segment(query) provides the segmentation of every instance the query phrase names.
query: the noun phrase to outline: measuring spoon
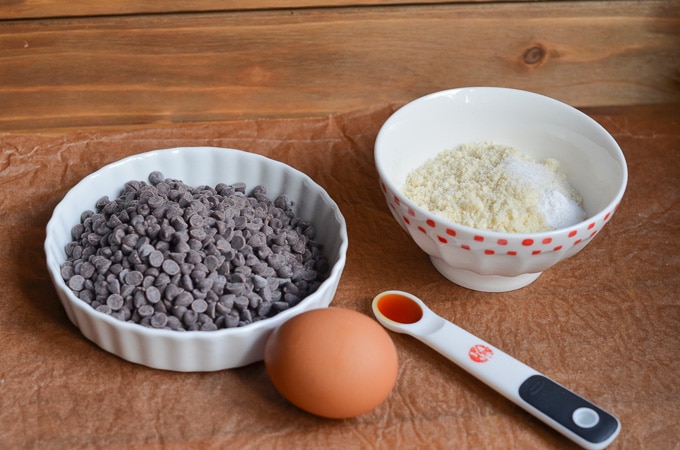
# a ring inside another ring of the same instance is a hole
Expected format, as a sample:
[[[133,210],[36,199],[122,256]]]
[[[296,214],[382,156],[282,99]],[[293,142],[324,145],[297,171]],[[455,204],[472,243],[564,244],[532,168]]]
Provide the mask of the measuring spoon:
[[[403,291],[387,291],[377,295],[372,302],[373,313],[379,322],[387,329],[412,336],[429,346],[507,398],[582,447],[594,450],[606,448],[620,432],[620,423],[614,416],[523,363],[431,311],[419,298]]]

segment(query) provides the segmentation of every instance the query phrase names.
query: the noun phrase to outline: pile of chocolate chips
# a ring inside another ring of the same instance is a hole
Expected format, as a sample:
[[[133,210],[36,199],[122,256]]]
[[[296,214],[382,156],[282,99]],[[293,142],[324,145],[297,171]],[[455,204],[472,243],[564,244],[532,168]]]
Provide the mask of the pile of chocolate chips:
[[[87,210],[81,215],[81,222],[72,228],[72,240],[66,247],[67,259],[61,269],[61,275],[74,294],[97,310],[121,320],[156,328],[165,328],[179,331],[212,330],[241,326],[270,317],[295,305],[315,291],[328,276],[329,264],[319,244],[314,241],[315,231],[309,222],[297,217],[292,210],[293,202],[284,194],[270,201],[263,186],[257,186],[247,195],[244,183],[191,187],[180,180],[166,178],[156,170],[149,175],[149,182],[128,181],[117,199],[102,198],[95,204],[95,211]]]

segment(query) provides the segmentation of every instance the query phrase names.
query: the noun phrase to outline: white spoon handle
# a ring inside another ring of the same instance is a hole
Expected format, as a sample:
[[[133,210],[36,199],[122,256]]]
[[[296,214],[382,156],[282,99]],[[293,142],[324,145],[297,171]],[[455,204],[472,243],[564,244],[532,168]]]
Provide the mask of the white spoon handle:
[[[431,347],[480,380],[551,427],[585,448],[595,450],[605,448],[615,439],[620,427],[618,420],[610,414],[511,356],[450,322],[445,321],[440,328],[428,335],[414,337]]]
[[[442,326],[430,334],[412,336],[429,346],[512,401],[517,401],[519,397],[518,388],[530,376],[540,374],[538,372],[495,347],[452,323],[442,319]]]

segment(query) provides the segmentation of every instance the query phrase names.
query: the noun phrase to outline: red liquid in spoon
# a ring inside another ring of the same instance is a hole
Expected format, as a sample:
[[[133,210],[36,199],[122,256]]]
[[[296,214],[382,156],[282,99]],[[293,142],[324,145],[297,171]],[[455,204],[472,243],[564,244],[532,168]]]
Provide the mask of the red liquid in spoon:
[[[410,324],[418,322],[422,318],[423,314],[422,310],[418,304],[406,296],[394,293],[388,293],[378,299],[377,306],[378,310],[387,318],[395,322],[403,324]]]

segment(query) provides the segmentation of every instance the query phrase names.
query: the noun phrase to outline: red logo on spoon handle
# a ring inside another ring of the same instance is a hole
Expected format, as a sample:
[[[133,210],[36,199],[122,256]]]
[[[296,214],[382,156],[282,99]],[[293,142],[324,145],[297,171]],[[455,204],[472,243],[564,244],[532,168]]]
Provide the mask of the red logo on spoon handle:
[[[493,350],[487,346],[480,344],[478,344],[471,347],[469,351],[469,356],[472,361],[479,363],[484,363],[490,360],[493,356]]]

